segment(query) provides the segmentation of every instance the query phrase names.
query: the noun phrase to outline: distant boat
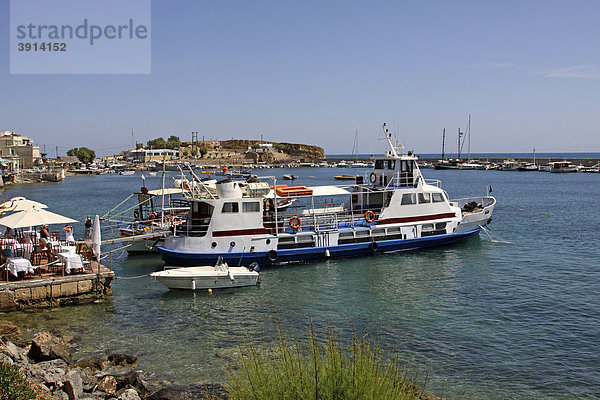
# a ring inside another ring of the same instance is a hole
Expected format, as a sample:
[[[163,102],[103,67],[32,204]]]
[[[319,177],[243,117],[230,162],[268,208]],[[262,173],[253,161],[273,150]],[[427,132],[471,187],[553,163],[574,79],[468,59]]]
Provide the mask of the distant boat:
[[[298,177],[294,175],[290,174],[284,174],[283,177],[284,180],[296,180]]]
[[[257,263],[253,263],[246,267],[230,267],[220,257],[215,266],[203,266],[189,267],[165,269],[164,271],[154,272],[149,275],[170,289],[185,289],[189,290],[206,289],[228,288],[248,286],[253,286],[257,284],[259,276]]]
[[[570,161],[561,161],[559,162],[554,162],[550,163],[550,171],[548,172],[555,173],[572,173],[577,172],[577,167],[569,162]]]
[[[157,172],[153,171],[149,171],[151,172],[148,172],[149,176],[157,176]]]
[[[539,168],[536,164],[530,163],[521,163],[518,167],[518,171],[538,171],[539,169]]]
[[[123,170],[125,171],[120,171],[120,175],[131,175],[135,174],[135,170]]]
[[[356,180],[356,176],[350,175],[338,175],[333,177],[335,178],[333,179],[338,180]]]
[[[517,161],[513,160],[504,160],[500,168],[500,170],[505,171],[519,171],[519,164]]]

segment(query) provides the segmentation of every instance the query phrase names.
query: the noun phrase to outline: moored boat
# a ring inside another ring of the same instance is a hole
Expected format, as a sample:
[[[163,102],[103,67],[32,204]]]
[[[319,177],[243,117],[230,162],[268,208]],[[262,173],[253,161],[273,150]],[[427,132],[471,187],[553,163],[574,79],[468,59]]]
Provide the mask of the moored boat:
[[[357,183],[337,186],[290,187],[274,184],[267,193],[249,191],[244,182],[226,181],[217,183],[217,194],[214,198],[194,199],[184,225],[174,227],[173,235],[166,238],[165,243],[155,246],[169,265],[187,266],[213,264],[220,255],[226,262],[237,263],[241,260],[262,264],[275,264],[343,256],[356,256],[384,252],[410,250],[452,243],[477,234],[491,219],[496,200],[490,195],[450,201],[438,181],[425,181],[417,164],[418,157],[411,153],[399,155],[393,145],[384,124],[386,138],[390,149],[385,156],[376,158],[373,171]],[[283,212],[272,206],[280,197],[297,199],[293,205]]]
[[[149,275],[170,289],[184,289],[191,290],[228,288],[250,286],[258,284],[259,272],[258,264],[254,263],[246,267],[230,267],[220,258],[214,266],[201,266],[177,268],[171,268],[167,267],[162,271],[154,272]]]
[[[568,161],[560,161],[558,162],[551,162],[550,164],[550,168],[549,172],[554,173],[572,173],[577,172],[577,167],[570,162]]]
[[[352,181],[356,180],[356,176],[352,175],[338,175],[333,177],[335,178],[333,179],[338,180],[352,180]]]

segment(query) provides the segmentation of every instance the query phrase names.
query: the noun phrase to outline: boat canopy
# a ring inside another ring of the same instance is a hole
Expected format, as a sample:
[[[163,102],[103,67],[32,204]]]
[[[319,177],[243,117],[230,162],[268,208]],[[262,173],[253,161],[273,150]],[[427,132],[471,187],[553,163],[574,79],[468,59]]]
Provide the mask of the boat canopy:
[[[184,193],[182,188],[165,188],[164,190],[164,195],[168,195]],[[148,194],[156,196],[160,196],[163,194],[163,190],[161,189],[157,189],[155,190],[150,190],[149,189]]]
[[[321,196],[342,195],[350,195],[351,193],[346,187],[334,186],[315,186],[313,187],[306,187],[306,189],[310,190],[313,196]],[[269,198],[273,198],[274,196],[273,189],[264,197]],[[282,197],[280,194],[278,197]]]

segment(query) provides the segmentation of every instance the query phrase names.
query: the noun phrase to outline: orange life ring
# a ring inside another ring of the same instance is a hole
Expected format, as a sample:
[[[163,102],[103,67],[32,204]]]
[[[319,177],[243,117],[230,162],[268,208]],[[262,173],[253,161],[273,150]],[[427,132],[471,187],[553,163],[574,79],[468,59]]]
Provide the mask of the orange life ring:
[[[370,182],[374,184],[375,182],[376,184],[377,178],[377,174],[374,172],[372,172],[369,177]]]
[[[372,211],[370,210],[365,213],[364,217],[367,223],[370,223],[374,221],[375,219],[375,213]]]
[[[294,216],[290,218],[289,223],[290,227],[291,227],[294,229],[298,229],[301,225],[301,221],[299,217],[295,216]]]

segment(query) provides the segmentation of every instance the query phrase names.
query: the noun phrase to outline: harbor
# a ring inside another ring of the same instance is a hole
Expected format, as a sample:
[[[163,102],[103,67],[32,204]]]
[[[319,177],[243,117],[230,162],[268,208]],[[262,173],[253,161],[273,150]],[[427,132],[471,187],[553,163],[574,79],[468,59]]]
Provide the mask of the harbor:
[[[316,261],[292,266],[262,268],[259,286],[209,291],[171,291],[148,276],[165,266],[158,254],[128,256],[126,249],[112,253],[112,264],[115,278],[111,283],[112,294],[98,303],[25,312],[17,311],[2,315],[32,333],[55,327],[78,337],[76,359],[94,356],[99,343],[106,352],[123,352],[139,355],[139,364],[149,379],[185,385],[200,381],[225,382],[227,378],[224,360],[234,356],[237,340],[223,341],[224,335],[242,338],[247,333],[267,346],[277,340],[273,318],[279,319],[284,329],[293,336],[302,335],[310,316],[319,328],[330,322],[342,328],[342,335],[350,335],[350,326],[374,334],[377,324],[386,328],[380,333],[392,343],[400,343],[399,354],[412,360],[431,373],[428,386],[433,393],[447,398],[519,396],[539,397],[557,392],[576,394],[591,393],[599,380],[588,374],[590,385],[580,385],[576,391],[569,383],[575,370],[593,371],[594,360],[586,355],[599,351],[576,326],[592,327],[599,322],[590,308],[595,302],[596,279],[589,260],[594,258],[595,238],[582,222],[589,204],[596,196],[596,174],[526,174],[483,171],[423,170],[425,179],[439,179],[452,197],[465,197],[478,191],[483,196],[490,184],[498,201],[490,231],[457,245],[407,253]],[[102,215],[142,186],[141,171],[131,176],[109,175],[73,175],[58,183],[10,186],[5,189],[5,199],[19,195],[47,204],[52,211],[73,216],[83,216],[93,211]],[[277,169],[278,174],[290,173],[299,176],[294,185],[312,186],[336,182],[333,177],[349,172],[347,168],[303,168]],[[161,188],[162,176],[145,176],[146,187]],[[548,354],[568,360],[560,371],[553,369]],[[74,224],[76,238],[83,237],[83,223]],[[563,235],[553,235],[555,225],[567,227]],[[525,361],[519,367],[511,365],[509,360],[516,357]],[[485,355],[473,356],[474,348],[487,348]],[[539,203],[539,192],[555,201]],[[167,181],[178,178],[178,172],[168,172]],[[543,328],[536,325],[539,318],[549,321]],[[544,382],[543,389],[534,389],[540,381]],[[592,238],[592,242],[580,241],[583,236]],[[192,327],[203,330],[200,338]],[[582,312],[566,312],[574,307]]]

